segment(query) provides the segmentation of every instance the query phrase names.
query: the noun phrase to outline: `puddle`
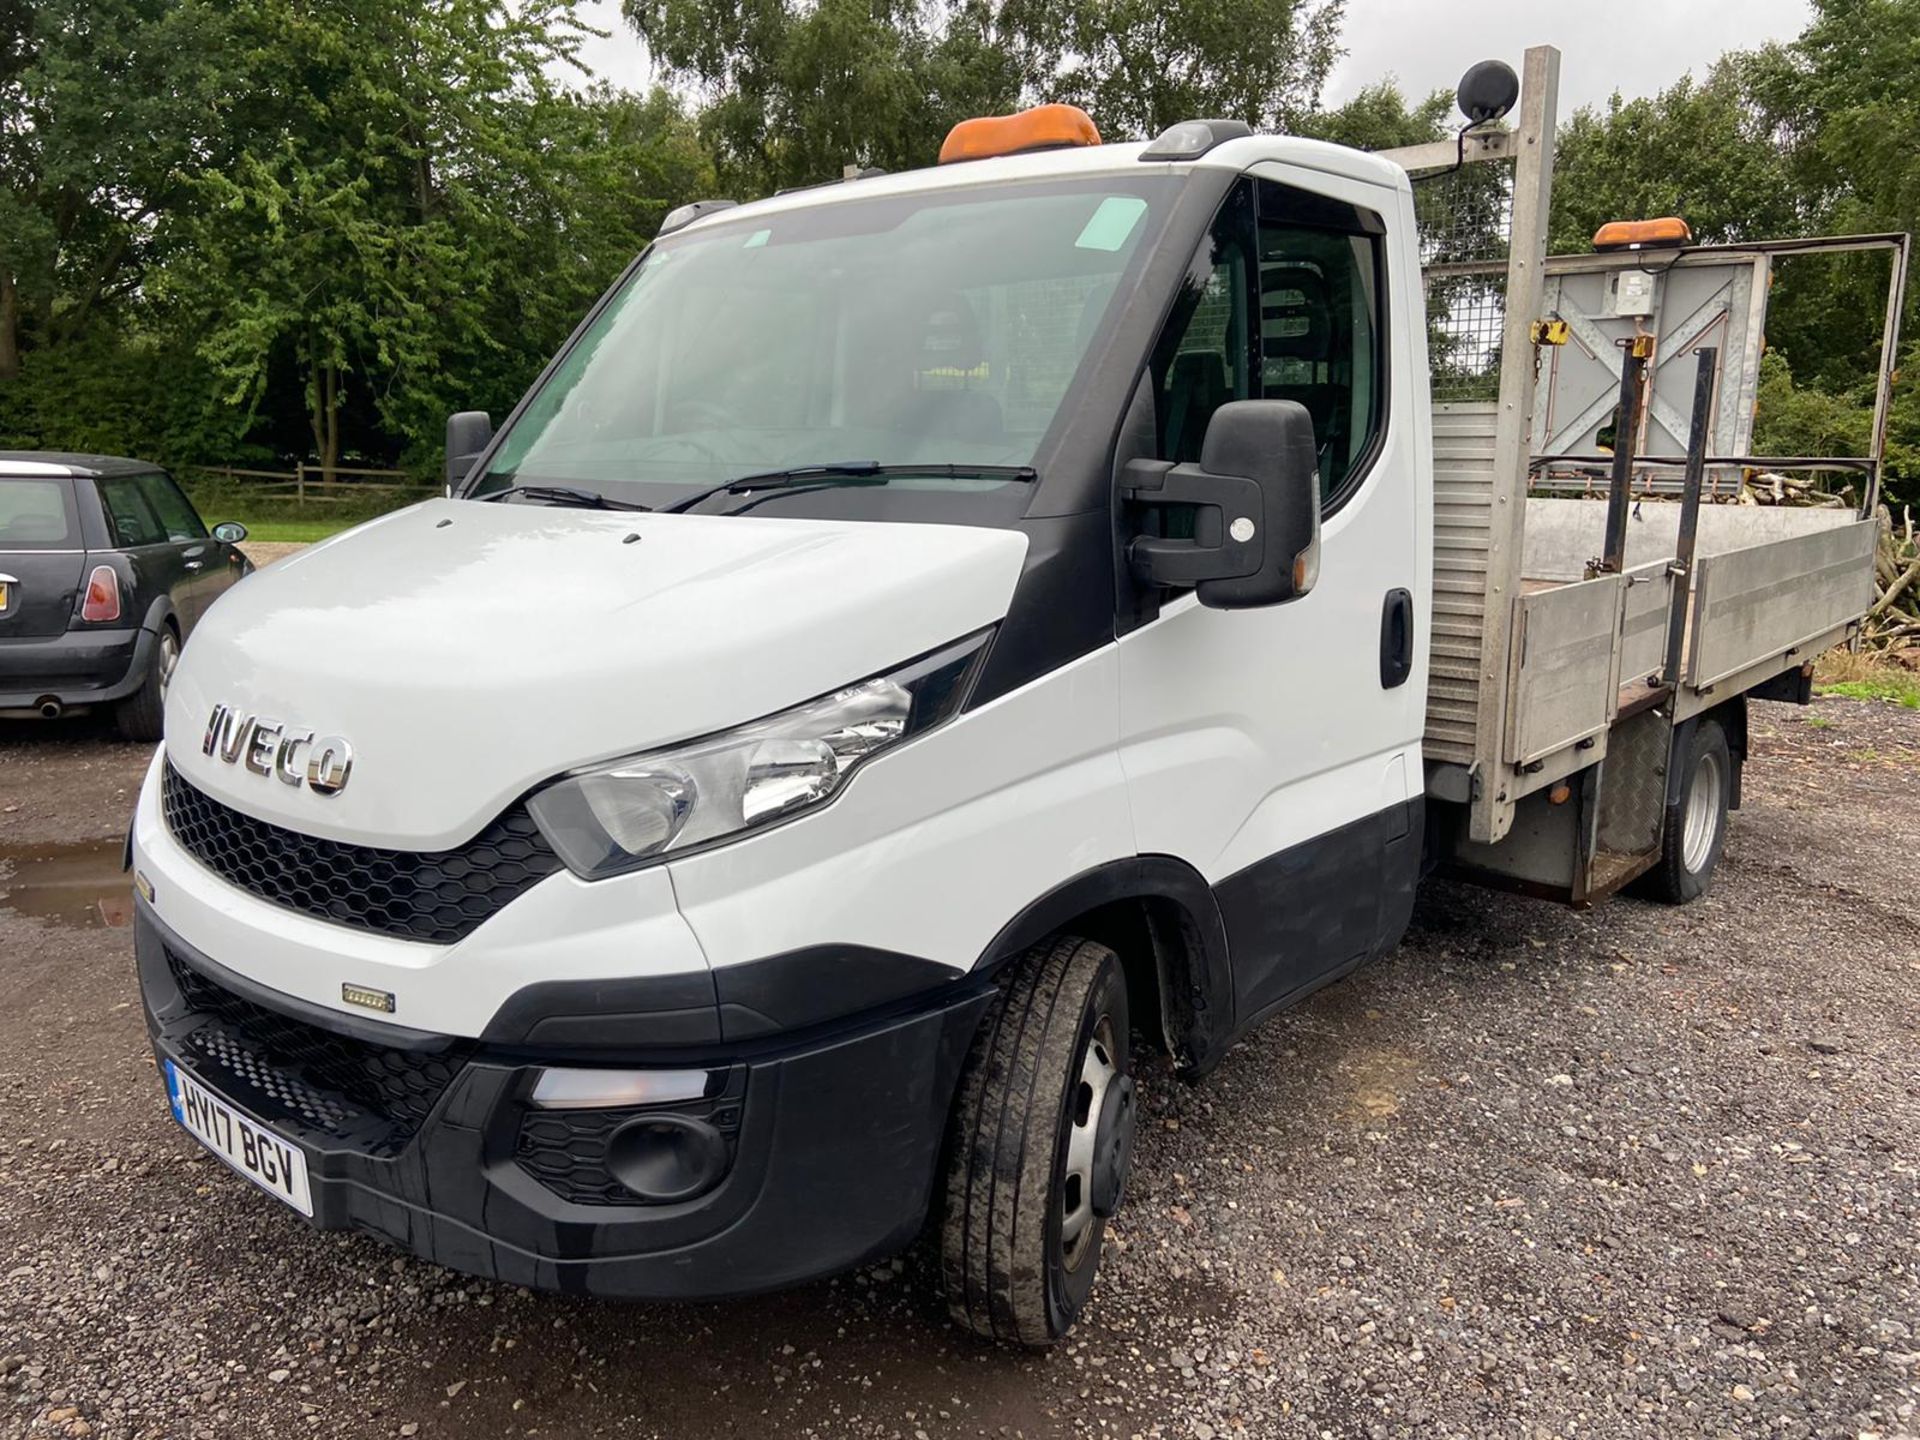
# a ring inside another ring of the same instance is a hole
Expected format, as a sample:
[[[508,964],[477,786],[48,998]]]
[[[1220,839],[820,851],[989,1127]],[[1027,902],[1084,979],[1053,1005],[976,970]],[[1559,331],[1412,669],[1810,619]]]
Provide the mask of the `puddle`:
[[[131,877],[120,869],[124,842],[118,839],[46,846],[0,846],[0,913],[50,920],[59,925],[76,928],[122,928],[131,924],[133,912]]]

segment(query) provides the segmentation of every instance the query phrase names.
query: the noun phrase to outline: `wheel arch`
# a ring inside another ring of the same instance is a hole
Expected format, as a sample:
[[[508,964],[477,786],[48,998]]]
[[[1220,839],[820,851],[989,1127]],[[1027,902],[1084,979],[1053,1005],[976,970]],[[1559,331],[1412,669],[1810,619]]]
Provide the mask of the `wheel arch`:
[[[1675,728],[1672,736],[1666,786],[1666,804],[1670,808],[1680,803],[1684,766],[1678,761],[1689,753],[1695,733],[1700,724],[1711,721],[1719,725],[1726,737],[1729,751],[1733,762],[1728,801],[1729,810],[1740,810],[1742,790],[1742,776],[1748,752],[1748,696],[1742,692],[1709,709],[1680,722]]]
[[[184,625],[169,596],[163,593],[159,595],[149,604],[139,627],[157,635],[163,626],[170,625],[183,645],[185,640]]]
[[[1224,1054],[1233,1032],[1233,990],[1226,928],[1210,885],[1192,865],[1171,856],[1141,856],[1106,863],[1074,876],[1033,900],[1004,925],[976,962],[975,974],[992,973],[1051,936],[1073,934],[1105,944],[1120,956],[1138,1029],[1157,1036],[1183,1073],[1196,1076],[1213,1067]]]

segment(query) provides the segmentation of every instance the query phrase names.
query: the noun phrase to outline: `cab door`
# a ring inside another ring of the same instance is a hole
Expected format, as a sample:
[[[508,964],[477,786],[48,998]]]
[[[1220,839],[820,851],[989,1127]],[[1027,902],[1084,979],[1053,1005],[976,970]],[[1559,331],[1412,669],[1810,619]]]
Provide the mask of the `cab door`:
[[[1230,399],[1279,398],[1300,402],[1314,419],[1322,488],[1322,549],[1318,581],[1307,595],[1282,605],[1233,611],[1204,608],[1192,592],[1162,592],[1146,601],[1158,613],[1121,637],[1121,750],[1141,853],[1174,855],[1194,865],[1212,885],[1229,933],[1238,1024],[1243,1025],[1394,942],[1405,925],[1419,863],[1425,675],[1424,596],[1428,593],[1430,501],[1418,478],[1429,446],[1415,387],[1423,383],[1424,329],[1416,266],[1392,264],[1394,234],[1412,235],[1411,201],[1405,190],[1278,167],[1240,180],[1219,212],[1149,365],[1158,459],[1197,460],[1211,412]]]

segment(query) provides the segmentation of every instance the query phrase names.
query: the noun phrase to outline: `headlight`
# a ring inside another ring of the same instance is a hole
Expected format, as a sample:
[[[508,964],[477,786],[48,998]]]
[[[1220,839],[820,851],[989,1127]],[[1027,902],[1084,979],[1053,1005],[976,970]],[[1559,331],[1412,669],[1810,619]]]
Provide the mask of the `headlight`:
[[[960,707],[987,637],[984,632],[900,668],[767,718],[707,738],[582,770],[542,788],[527,801],[534,819],[566,866],[588,880],[622,873],[671,855],[771,825],[830,799],[863,760],[950,717]]]

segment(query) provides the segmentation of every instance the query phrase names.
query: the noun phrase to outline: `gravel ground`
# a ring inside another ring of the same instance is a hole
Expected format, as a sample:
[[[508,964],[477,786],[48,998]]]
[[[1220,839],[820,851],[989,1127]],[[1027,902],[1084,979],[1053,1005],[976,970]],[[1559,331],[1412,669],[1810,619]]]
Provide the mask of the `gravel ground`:
[[[1920,1052],[1920,712],[1832,699],[1807,710],[1757,706],[1747,792],[1714,894],[1678,912],[1623,899],[1587,915],[1444,884],[1429,889],[1401,951],[1263,1028],[1197,1088],[1150,1069],[1134,1190],[1077,1341],[1042,1358],[984,1349],[946,1325],[925,1247],[888,1266],[762,1301],[680,1308],[590,1304],[473,1282],[350,1237],[315,1234],[204,1155],[170,1123],[145,1045],[126,944],[93,904],[145,756],[96,729],[0,728],[0,919],[0,1273],[0,1436],[458,1436],[1182,1437],[1915,1436],[1920,1426]]]

